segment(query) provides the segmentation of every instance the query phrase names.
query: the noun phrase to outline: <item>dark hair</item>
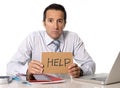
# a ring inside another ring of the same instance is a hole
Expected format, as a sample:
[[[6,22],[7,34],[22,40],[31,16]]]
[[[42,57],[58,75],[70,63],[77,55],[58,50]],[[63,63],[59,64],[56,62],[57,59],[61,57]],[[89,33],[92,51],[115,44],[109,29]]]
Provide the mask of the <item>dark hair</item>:
[[[64,7],[62,5],[53,3],[54,4],[52,4],[45,8],[43,15],[43,21],[45,21],[46,17],[46,12],[49,10],[59,10],[63,12],[64,14],[64,19],[65,23],[66,21],[67,16],[66,11]]]

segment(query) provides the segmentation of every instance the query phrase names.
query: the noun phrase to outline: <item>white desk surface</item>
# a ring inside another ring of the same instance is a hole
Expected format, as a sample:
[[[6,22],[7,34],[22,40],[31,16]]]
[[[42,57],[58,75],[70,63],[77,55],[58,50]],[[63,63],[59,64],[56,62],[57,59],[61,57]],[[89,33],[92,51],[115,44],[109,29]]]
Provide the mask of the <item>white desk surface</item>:
[[[12,81],[12,82],[8,84],[0,85],[0,88],[120,88],[120,83],[113,84],[109,85],[103,85],[88,83],[86,83],[75,80],[66,79],[66,82],[62,83],[50,84],[42,84],[38,82],[38,83],[24,84],[20,83],[22,82],[16,81]]]

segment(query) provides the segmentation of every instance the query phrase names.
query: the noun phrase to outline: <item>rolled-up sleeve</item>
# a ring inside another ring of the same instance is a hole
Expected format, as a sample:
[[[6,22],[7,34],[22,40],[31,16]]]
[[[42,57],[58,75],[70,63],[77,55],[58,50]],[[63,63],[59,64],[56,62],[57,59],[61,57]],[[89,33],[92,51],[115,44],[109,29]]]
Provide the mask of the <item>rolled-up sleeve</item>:
[[[95,73],[95,67],[96,67],[95,63],[91,57],[86,50],[83,42],[80,38],[76,35],[74,39],[74,60],[80,67],[83,71],[83,75],[90,75]]]
[[[29,35],[21,44],[18,50],[12,58],[12,59],[7,65],[7,74],[10,75],[15,75],[19,73],[26,74],[26,73],[28,66],[28,61],[30,60],[31,56],[31,49],[32,51],[31,44],[32,46],[31,41],[31,39]]]

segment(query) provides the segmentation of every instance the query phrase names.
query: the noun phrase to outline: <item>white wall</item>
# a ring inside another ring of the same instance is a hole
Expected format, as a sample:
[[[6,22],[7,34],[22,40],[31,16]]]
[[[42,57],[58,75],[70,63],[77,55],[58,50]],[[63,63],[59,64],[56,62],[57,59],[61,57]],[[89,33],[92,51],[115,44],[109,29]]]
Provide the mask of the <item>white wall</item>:
[[[82,40],[84,41],[86,49],[93,58],[96,63],[97,67],[96,68],[96,73],[106,72],[110,72],[109,71],[114,61],[115,60],[120,48],[120,36],[119,32],[120,28],[120,1],[118,0],[67,0],[19,0],[0,0],[0,61],[0,75],[2,75],[6,74],[6,65],[11,58],[14,54],[17,51],[18,47],[22,41],[29,33],[37,30],[41,30],[43,13],[44,8],[50,4],[54,2],[59,3],[64,5],[67,11],[68,16],[67,23],[65,30],[69,30],[78,33]]]

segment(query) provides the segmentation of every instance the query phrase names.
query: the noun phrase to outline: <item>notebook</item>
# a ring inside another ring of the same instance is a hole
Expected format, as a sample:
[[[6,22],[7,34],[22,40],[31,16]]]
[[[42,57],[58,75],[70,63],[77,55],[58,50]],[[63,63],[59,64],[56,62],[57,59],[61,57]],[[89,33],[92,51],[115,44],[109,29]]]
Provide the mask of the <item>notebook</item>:
[[[88,76],[84,76],[77,79],[77,80],[85,82],[89,82],[94,83],[108,85],[106,84],[111,84],[120,82],[120,51],[111,69],[109,74],[103,73],[101,74],[97,74]]]
[[[30,80],[28,81],[32,82],[36,82],[43,83],[49,83],[47,84],[54,83],[61,83],[66,81],[62,78],[58,77],[57,77],[47,74],[35,74],[32,76],[36,79]]]

